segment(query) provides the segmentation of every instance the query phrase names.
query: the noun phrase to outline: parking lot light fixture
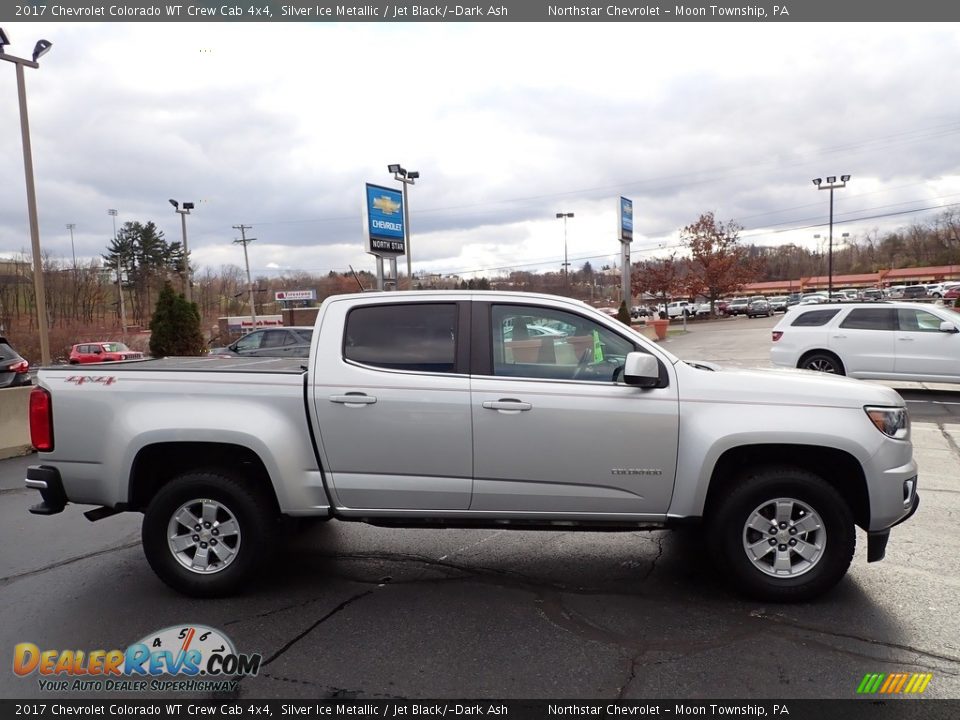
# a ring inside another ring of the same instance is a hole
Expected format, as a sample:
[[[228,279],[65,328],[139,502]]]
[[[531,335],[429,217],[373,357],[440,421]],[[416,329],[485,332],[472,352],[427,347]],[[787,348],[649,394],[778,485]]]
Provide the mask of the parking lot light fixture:
[[[564,222],[564,254],[563,271],[565,287],[569,288],[569,275],[568,270],[569,266],[568,257],[567,230],[567,219],[575,216],[574,212],[563,213],[565,212],[559,212],[555,214],[558,219],[562,218]]]
[[[168,200],[174,208],[175,212],[181,216],[182,232],[182,240],[184,259],[184,296],[188,303],[192,302],[191,275],[188,251],[186,221],[186,217],[195,206],[194,202],[185,202],[181,204],[176,200],[172,198]]]
[[[832,296],[833,257],[832,254],[833,246],[832,242],[833,220],[833,190],[844,188],[851,177],[849,174],[841,175],[841,183],[836,182],[836,176],[826,176],[827,185],[822,184],[821,178],[816,178],[812,181],[816,186],[818,190],[829,190],[830,194],[829,209],[828,257],[828,298]]]
[[[52,43],[46,40],[39,40],[35,46],[31,60],[10,55],[5,52],[5,46],[9,44],[9,38],[0,27],[0,59],[14,63],[16,70],[23,155],[31,242],[31,246],[38,329],[42,365],[49,365],[51,361],[45,291],[39,233],[39,226],[33,168],[25,85],[24,67],[39,68],[37,60],[52,48]]]
[[[409,171],[398,164],[388,164],[388,172],[393,173],[395,179],[403,184],[402,192],[404,219],[405,249],[407,264],[408,281],[411,289],[413,288],[412,265],[412,259],[411,250],[408,197],[407,186],[413,185],[420,176],[418,171]]]

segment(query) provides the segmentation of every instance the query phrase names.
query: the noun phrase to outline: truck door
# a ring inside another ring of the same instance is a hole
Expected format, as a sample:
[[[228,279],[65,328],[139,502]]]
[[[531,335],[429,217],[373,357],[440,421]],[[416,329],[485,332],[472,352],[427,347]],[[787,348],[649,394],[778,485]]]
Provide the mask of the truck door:
[[[611,515],[664,514],[670,504],[676,471],[678,440],[678,402],[676,383],[663,383],[665,387],[642,389],[618,382],[626,353],[643,348],[591,318],[563,310],[532,305],[474,303],[474,344],[488,344],[487,353],[476,353],[471,402],[474,433],[474,487],[471,511],[517,512],[535,517],[593,516],[609,520]]]
[[[469,348],[469,303],[416,301],[387,304],[373,299],[368,303],[352,301],[331,302],[323,316],[315,349],[313,398],[317,421],[317,439],[325,472],[338,505],[348,514],[355,510],[464,510],[469,507],[472,481],[472,457],[469,378],[465,371]]]

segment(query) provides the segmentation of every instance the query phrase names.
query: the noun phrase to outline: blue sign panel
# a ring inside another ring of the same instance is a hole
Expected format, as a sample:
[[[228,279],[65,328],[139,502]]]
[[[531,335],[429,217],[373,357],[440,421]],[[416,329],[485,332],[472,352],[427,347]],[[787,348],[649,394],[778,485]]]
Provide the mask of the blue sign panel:
[[[632,242],[633,230],[633,205],[632,200],[620,196],[619,212],[620,238],[621,242],[629,243]]]
[[[368,252],[375,254],[400,255],[405,254],[405,232],[402,191],[370,184],[366,185],[366,200],[365,207],[367,219]]]

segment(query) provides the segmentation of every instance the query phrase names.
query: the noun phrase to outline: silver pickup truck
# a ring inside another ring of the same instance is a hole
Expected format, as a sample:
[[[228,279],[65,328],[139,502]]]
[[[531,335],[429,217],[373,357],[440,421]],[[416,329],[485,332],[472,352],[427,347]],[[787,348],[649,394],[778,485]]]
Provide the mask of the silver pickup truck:
[[[85,513],[93,521],[121,511],[143,512],[142,543],[148,562],[163,581],[187,595],[212,596],[237,592],[274,549],[282,516],[302,516],[405,527],[478,527],[638,531],[697,523],[716,561],[739,590],[765,600],[790,601],[813,598],[839,582],[852,562],[857,525],[867,532],[868,561],[882,560],[891,527],[911,516],[919,502],[907,410],[895,391],[864,382],[797,370],[731,371],[705,363],[686,363],[622,324],[577,301],[542,295],[495,292],[394,292],[334,296],[322,303],[308,360],[174,358],[42,369],[30,400],[31,433],[41,463],[28,468],[26,483],[43,497],[30,511],[43,516],[61,512],[67,502],[99,506]]]

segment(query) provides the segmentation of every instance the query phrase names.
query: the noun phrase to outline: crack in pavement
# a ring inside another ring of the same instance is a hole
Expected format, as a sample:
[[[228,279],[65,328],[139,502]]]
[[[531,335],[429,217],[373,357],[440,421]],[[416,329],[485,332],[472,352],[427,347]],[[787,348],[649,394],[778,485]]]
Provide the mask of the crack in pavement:
[[[641,580],[642,582],[646,582],[655,571],[657,563],[662,557],[664,550],[663,544],[664,534],[662,533],[656,537],[656,541],[658,549],[656,555],[651,562],[649,570],[644,575]]]
[[[630,657],[630,665],[628,674],[623,684],[619,689],[616,697],[617,701],[623,701],[625,692],[636,678],[636,675],[639,656]]]
[[[318,556],[332,559],[349,560],[365,560],[391,562],[406,564],[418,564],[445,570],[453,570],[464,574],[464,576],[444,578],[415,578],[408,580],[392,580],[392,584],[399,585],[438,582],[461,579],[465,576],[480,580],[498,579],[514,581],[503,585],[509,587],[520,587],[551,588],[568,592],[578,592],[586,594],[600,594],[608,591],[598,588],[590,588],[539,579],[511,570],[468,565],[448,560],[440,560],[421,555],[404,553],[354,553]],[[381,580],[372,580],[341,574],[340,577],[365,584],[380,584]]]
[[[261,666],[267,666],[273,662],[286,652],[294,645],[322,624],[354,603],[362,598],[372,594],[374,590],[368,590],[357,594],[345,600],[327,613],[303,631],[295,636],[263,662]]]
[[[806,625],[783,618],[761,612],[753,612],[750,616],[763,620],[770,621],[789,628],[831,637],[842,638],[877,646],[914,653],[919,657],[924,657],[956,664],[960,664],[960,657],[940,654],[923,650],[912,646],[860,636],[855,634],[829,630]]]
[[[937,422],[936,424],[945,440],[957,459],[960,459],[960,448],[952,436],[948,433],[944,423]]]
[[[41,568],[22,572],[0,578],[0,585],[4,585],[18,581],[25,578],[45,573],[77,562],[111,553],[136,547],[141,544],[139,539],[124,544],[66,559]]]
[[[266,667],[278,659],[297,643],[311,633],[318,627],[356,602],[365,597],[373,594],[374,590],[367,590],[350,597],[340,603],[301,632],[297,634],[262,662],[260,668]],[[315,685],[313,683],[295,678],[290,678],[285,676],[262,673],[263,676],[280,681],[308,685]],[[348,691],[336,688],[334,694],[323,699],[332,699],[338,697],[345,699],[349,699],[358,695],[350,695]],[[234,690],[229,694],[239,699],[241,693],[243,681],[249,676],[234,677],[238,682]],[[241,621],[235,620],[225,625],[234,624]],[[268,615],[274,613],[264,613]]]

